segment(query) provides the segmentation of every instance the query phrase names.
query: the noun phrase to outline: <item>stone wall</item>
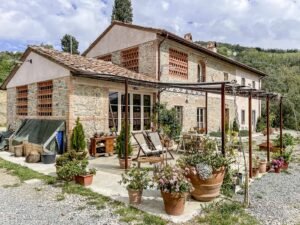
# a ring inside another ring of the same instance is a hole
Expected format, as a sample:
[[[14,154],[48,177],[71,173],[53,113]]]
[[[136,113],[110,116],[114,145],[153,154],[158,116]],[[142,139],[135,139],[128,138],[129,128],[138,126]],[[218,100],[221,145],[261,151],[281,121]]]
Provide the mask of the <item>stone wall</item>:
[[[0,91],[0,127],[3,126],[5,126],[7,122],[7,95],[6,91]]]

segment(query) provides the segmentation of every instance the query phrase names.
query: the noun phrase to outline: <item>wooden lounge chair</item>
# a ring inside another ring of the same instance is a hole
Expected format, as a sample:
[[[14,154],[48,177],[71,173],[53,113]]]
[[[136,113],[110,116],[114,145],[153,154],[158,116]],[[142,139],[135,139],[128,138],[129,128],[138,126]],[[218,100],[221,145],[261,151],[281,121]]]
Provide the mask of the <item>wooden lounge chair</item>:
[[[161,140],[160,136],[158,132],[147,132],[147,136],[150,141],[151,142],[154,149],[157,150],[162,151],[160,152],[166,153],[166,152],[170,155],[173,160],[174,158],[174,157],[170,151],[169,152],[168,148],[164,147],[161,141]]]
[[[139,147],[138,155],[137,156],[134,160],[138,159],[140,157],[160,156],[163,152],[164,151],[158,150],[153,150],[149,147],[148,142],[143,132],[135,132],[137,133],[132,133],[132,135],[136,141]],[[141,156],[141,151],[144,154],[142,155]]]

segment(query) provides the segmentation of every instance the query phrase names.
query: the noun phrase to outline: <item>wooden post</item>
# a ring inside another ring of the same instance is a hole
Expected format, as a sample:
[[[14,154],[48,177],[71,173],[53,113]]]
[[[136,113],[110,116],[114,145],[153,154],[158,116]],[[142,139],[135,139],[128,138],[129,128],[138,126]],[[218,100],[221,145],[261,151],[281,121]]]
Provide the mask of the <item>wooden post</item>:
[[[283,119],[282,104],[282,97],[280,97],[280,152],[282,155],[283,147],[283,131],[282,133],[283,127]]]
[[[224,157],[225,155],[225,84],[222,84],[221,89],[221,131],[222,145],[221,150]]]
[[[208,134],[208,94],[209,93],[205,92],[205,134]]]
[[[248,98],[248,122],[249,138],[249,177],[252,178],[252,94],[250,91],[250,94]]]
[[[128,129],[128,80],[126,77],[125,82],[125,170],[129,169],[128,168],[128,141],[129,143],[128,136],[129,138]]]
[[[267,162],[271,161],[270,160],[270,134],[269,130],[270,132],[269,116],[269,94],[266,99],[266,113],[267,119],[266,123],[267,131]]]

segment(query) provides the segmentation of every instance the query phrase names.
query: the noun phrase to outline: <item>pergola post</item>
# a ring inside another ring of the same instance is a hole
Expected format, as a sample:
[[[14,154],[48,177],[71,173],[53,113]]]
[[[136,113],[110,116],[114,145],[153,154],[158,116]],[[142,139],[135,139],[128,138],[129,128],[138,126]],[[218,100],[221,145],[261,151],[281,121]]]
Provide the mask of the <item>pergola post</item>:
[[[250,91],[248,99],[248,124],[249,136],[248,140],[249,138],[249,177],[252,178],[252,94]]]
[[[129,169],[128,168],[128,141],[129,143],[128,136],[129,138],[128,129],[128,79],[125,79],[125,170]]]
[[[282,97],[280,97],[280,152],[282,155],[283,147],[283,131],[282,133],[283,129],[283,119],[282,104]]]
[[[207,136],[208,132],[208,94],[209,93],[205,92],[205,133]]]
[[[221,138],[222,143],[221,150],[224,157],[225,155],[225,84],[222,84],[221,87],[221,135],[222,133]]]
[[[270,132],[269,116],[269,99],[270,101],[269,95],[267,95],[266,100],[266,115],[267,119],[266,123],[267,129],[267,162],[271,161],[270,160],[270,134],[269,130]]]

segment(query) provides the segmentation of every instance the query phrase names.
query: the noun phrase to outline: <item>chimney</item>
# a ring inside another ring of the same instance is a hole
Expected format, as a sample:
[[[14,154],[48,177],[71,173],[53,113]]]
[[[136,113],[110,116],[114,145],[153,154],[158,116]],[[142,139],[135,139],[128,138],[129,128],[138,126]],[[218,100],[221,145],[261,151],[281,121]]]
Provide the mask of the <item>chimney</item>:
[[[207,47],[207,49],[211,50],[209,51],[217,52],[217,43],[213,41],[209,41],[211,42],[208,42]]]
[[[184,39],[192,42],[192,34],[190,33],[188,33],[184,35]]]

